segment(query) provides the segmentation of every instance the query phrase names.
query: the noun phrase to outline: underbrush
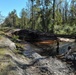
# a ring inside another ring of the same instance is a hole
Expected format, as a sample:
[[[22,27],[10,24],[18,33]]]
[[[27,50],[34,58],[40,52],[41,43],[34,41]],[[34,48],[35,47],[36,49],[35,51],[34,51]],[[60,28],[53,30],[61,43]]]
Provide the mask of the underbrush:
[[[13,35],[12,37],[12,41],[16,42],[19,38],[19,36],[17,35]]]
[[[0,27],[0,31],[7,32],[10,30],[12,30],[12,28],[10,27]]]
[[[69,35],[76,34],[76,25],[70,25],[66,24],[64,25],[56,25],[54,26],[55,30],[54,28],[56,34],[68,34]]]

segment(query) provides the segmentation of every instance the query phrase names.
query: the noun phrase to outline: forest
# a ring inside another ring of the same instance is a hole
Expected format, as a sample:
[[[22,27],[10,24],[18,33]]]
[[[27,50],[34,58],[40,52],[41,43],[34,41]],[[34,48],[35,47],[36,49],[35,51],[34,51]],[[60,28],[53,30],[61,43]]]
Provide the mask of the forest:
[[[52,33],[57,34],[67,34],[71,35],[72,34],[76,34],[76,0],[28,0],[26,4],[25,2],[26,8],[22,8],[21,13],[20,11],[20,16],[18,16],[17,11],[14,9],[8,13],[8,16],[4,19],[2,15],[0,13],[0,21],[4,21],[1,23],[1,27],[10,27],[24,29],[38,30],[37,31]]]

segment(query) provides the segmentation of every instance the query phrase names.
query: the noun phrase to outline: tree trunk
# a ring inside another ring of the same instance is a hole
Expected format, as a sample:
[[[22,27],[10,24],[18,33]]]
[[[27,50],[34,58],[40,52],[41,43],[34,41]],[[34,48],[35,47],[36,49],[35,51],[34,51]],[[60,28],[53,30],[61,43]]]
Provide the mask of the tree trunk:
[[[53,0],[53,22],[52,29],[52,33],[54,33],[54,29],[55,19],[55,0]]]

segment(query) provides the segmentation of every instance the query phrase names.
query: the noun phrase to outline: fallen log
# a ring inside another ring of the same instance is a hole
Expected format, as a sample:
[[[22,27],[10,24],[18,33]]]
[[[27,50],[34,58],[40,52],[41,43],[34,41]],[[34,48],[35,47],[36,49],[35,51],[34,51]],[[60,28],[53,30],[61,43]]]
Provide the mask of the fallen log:
[[[11,34],[16,35],[20,36],[19,37],[19,39],[25,40],[31,42],[35,42],[47,40],[57,40],[57,37],[53,34],[49,34],[41,32],[34,31],[26,30],[25,29],[23,30],[17,31]]]

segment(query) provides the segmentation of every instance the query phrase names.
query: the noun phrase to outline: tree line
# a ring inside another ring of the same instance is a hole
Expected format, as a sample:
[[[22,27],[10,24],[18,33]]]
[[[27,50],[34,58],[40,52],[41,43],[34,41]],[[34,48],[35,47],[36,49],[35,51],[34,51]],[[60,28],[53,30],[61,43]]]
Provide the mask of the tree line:
[[[20,16],[19,18],[15,9],[9,13],[7,17],[6,16],[5,20],[2,25],[5,26],[13,27],[18,28],[27,29],[27,28],[29,29],[41,31],[46,32],[52,33],[65,34],[76,34],[76,0],[28,0],[27,4],[26,5],[27,7],[22,9],[20,15]]]

